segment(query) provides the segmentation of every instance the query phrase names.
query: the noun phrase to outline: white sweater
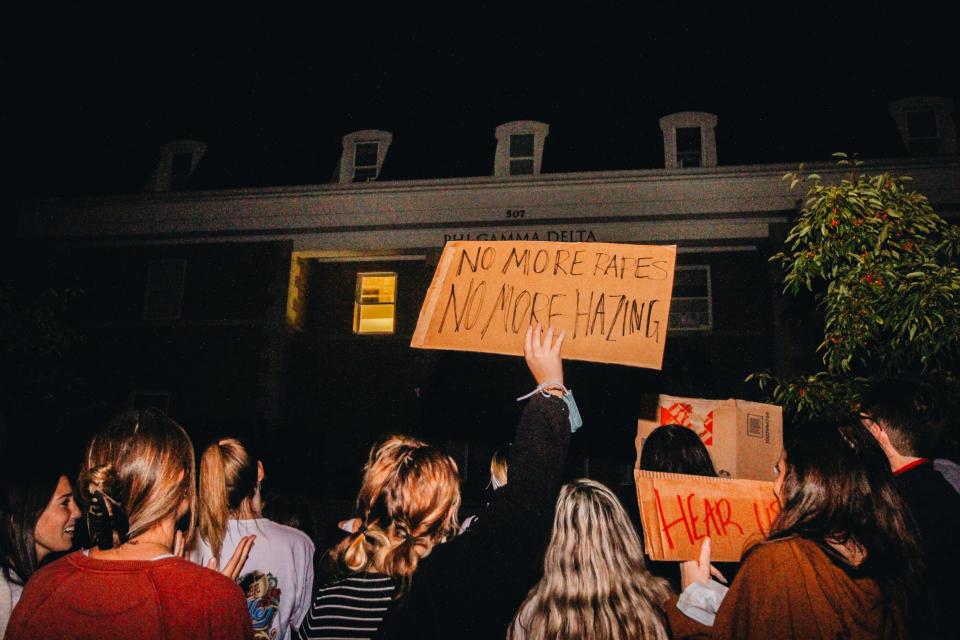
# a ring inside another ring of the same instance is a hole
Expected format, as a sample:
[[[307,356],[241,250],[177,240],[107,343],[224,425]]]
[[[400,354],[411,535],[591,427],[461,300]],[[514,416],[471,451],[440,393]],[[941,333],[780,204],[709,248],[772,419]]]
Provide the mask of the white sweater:
[[[299,626],[310,606],[312,593],[314,544],[307,535],[296,529],[279,524],[265,518],[228,521],[220,557],[221,565],[228,561],[242,537],[253,534],[256,538],[237,582],[245,593],[256,639],[265,638],[280,640],[287,640]],[[205,566],[212,556],[212,550],[201,538],[189,557],[193,562]]]

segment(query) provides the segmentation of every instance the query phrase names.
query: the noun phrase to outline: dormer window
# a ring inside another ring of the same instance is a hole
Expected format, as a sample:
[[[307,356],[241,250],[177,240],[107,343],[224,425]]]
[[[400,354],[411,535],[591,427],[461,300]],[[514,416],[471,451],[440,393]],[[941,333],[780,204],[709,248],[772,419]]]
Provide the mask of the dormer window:
[[[365,130],[351,133],[344,136],[339,172],[339,182],[342,184],[354,182],[367,182],[374,181],[379,177],[388,148],[392,141],[392,136],[389,132],[376,130]]]
[[[701,129],[698,127],[681,127],[676,130],[676,138],[677,158],[678,164],[681,168],[701,166],[702,158]]]
[[[192,171],[193,159],[193,152],[181,152],[173,154],[171,162],[171,175],[176,177],[189,176]]]
[[[193,140],[177,140],[168,143],[161,147],[160,156],[148,181],[146,187],[146,191],[161,192],[175,191],[187,188],[194,173],[206,150],[206,144]]]
[[[532,175],[534,172],[534,134],[516,134],[510,136],[510,175]]]
[[[664,167],[672,168],[714,167],[717,163],[715,132],[717,117],[713,114],[701,112],[681,112],[661,117],[660,122],[664,144]]]
[[[503,124],[497,127],[495,133],[497,140],[497,144],[494,167],[494,176],[513,176],[536,175],[540,174],[545,139],[549,132],[549,126],[544,123],[532,121],[515,121]]]
[[[950,99],[938,97],[912,97],[890,102],[889,112],[896,122],[900,134],[908,153],[914,156],[926,156],[957,153],[956,128],[952,120],[953,103]]]

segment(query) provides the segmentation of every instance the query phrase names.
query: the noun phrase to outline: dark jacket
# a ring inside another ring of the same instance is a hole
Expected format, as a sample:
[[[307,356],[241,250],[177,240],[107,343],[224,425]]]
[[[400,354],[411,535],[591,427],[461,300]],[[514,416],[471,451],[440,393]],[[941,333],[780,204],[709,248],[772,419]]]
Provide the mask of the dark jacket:
[[[560,481],[570,439],[568,408],[562,399],[537,394],[529,400],[520,420],[510,453],[509,484],[495,492],[489,506],[463,535],[435,548],[414,574],[410,591],[388,616],[378,638],[429,639],[437,638],[488,639],[505,637],[507,628],[521,603],[542,575],[544,554],[549,538]]]
[[[895,473],[897,485],[918,526],[920,534],[920,546],[927,569],[929,601],[926,606],[932,607],[934,622],[938,633],[935,637],[956,637],[956,623],[953,618],[956,605],[957,580],[960,575],[960,549],[957,545],[956,535],[960,528],[960,496],[928,460],[916,465]]]

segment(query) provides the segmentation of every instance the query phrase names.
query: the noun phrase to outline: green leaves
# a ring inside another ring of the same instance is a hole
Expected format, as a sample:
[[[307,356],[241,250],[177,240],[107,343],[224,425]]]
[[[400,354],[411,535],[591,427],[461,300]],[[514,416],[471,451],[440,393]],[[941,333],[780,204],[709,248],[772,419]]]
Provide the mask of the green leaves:
[[[857,386],[876,376],[925,375],[950,370],[960,353],[960,269],[956,266],[960,250],[960,231],[936,214],[925,196],[909,189],[909,176],[852,174],[834,184],[824,184],[818,174],[786,173],[792,189],[805,181],[809,186],[794,225],[787,234],[784,249],[770,259],[782,265],[784,290],[796,296],[803,287],[812,292],[824,316],[824,336],[817,349],[825,369],[801,380],[785,381],[768,372],[751,376],[764,389],[772,389],[773,399],[795,413],[826,413],[848,407],[857,399]],[[839,165],[857,167],[862,164],[855,156],[835,152]]]

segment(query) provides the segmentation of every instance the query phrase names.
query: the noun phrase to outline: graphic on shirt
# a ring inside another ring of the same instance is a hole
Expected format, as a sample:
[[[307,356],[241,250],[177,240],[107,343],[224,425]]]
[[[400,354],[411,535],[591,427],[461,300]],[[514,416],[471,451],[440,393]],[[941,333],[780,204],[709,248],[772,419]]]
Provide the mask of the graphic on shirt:
[[[240,577],[237,582],[246,596],[249,614],[252,622],[255,640],[274,640],[278,634],[278,628],[270,629],[279,605],[281,594],[277,579],[273,574],[254,571]]]

